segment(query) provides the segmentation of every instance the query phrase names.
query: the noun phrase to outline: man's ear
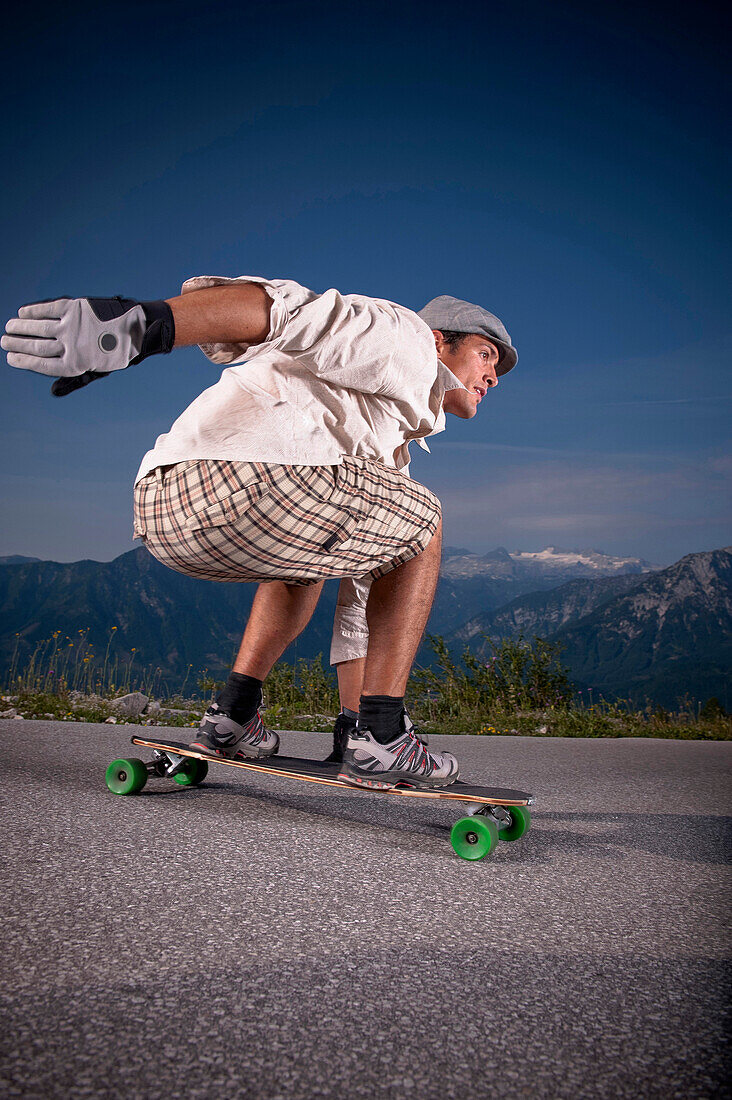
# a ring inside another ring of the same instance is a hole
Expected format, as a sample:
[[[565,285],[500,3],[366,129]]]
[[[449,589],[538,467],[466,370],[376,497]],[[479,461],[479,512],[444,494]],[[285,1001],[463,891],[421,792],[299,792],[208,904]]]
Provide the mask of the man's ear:
[[[445,344],[443,333],[439,330],[432,330],[435,341],[436,347],[437,352],[439,357],[441,352],[444,348]]]

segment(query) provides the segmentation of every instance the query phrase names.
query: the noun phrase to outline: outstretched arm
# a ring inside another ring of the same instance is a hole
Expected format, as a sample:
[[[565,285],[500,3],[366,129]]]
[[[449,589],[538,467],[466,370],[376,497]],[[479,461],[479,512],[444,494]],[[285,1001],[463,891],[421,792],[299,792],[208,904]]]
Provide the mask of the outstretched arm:
[[[259,284],[239,283],[234,285],[206,288],[163,301],[140,301],[122,298],[64,298],[25,305],[8,323],[0,344],[7,353],[9,365],[57,378],[51,390],[57,396],[62,396],[91,382],[155,354],[170,352],[174,346],[229,341],[252,345],[263,342],[268,336],[271,300]]]
[[[238,343],[254,345],[264,342],[269,334],[271,299],[261,285],[253,283],[234,283],[192,291],[166,301],[172,312],[175,325],[174,347],[214,343]]]

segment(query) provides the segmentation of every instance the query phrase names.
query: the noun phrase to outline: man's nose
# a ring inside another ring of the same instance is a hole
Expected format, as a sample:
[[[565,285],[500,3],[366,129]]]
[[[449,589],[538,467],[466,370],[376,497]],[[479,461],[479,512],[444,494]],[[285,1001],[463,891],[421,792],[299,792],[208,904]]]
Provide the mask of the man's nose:
[[[498,385],[498,378],[494,371],[494,373],[484,376],[485,381],[488,388],[494,387]]]

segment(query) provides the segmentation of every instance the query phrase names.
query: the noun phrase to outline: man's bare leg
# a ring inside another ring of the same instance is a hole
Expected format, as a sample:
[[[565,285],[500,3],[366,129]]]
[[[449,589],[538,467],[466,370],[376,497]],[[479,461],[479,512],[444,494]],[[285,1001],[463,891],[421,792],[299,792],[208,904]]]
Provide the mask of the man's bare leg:
[[[318,602],[324,582],[306,586],[288,584],[281,581],[259,583],[233,671],[262,680],[266,678],[273,666],[291,642],[295,640],[308,624]]]
[[[404,696],[408,679],[432,606],[438,578],[441,558],[442,526],[441,520],[436,531],[425,551],[372,583],[366,610],[369,633],[369,643],[365,664],[362,695]]]
[[[290,585],[280,581],[259,583],[237,659],[225,685],[205,714],[192,748],[236,759],[267,757],[278,751],[279,739],[277,733],[265,727],[260,712],[263,682],[277,660],[308,623],[322,590],[323,582],[308,586]]]
[[[439,573],[442,528],[441,522],[427,547],[420,555],[372,583],[366,610],[369,640],[358,718],[358,731],[350,736],[345,749],[339,777],[354,785],[369,787],[392,787],[400,783],[429,788],[451,785],[459,776],[458,762],[451,753],[431,753],[404,721],[404,698],[408,679],[431,609]]]
[[[348,709],[357,713],[359,708],[359,702],[363,687],[363,680],[366,662],[366,657],[343,661],[336,665],[341,710]]]
[[[372,584],[366,611],[369,628],[369,645],[367,657],[341,662],[336,666],[341,706],[357,712],[361,695],[404,695],[408,678],[431,609],[439,573],[442,527],[441,523],[425,551]],[[277,581],[259,584],[250,616],[233,671],[263,680],[287,647],[309,623],[321,593],[323,582],[310,586],[296,586]]]
[[[357,712],[361,694],[403,696],[414,659],[431,609],[439,573],[442,526],[441,522],[425,551],[372,584],[366,611],[369,628],[369,645],[366,657],[337,665],[342,705]],[[303,630],[311,618],[321,593],[324,581],[306,587],[275,581],[259,584],[233,671],[263,680],[287,647]]]
[[[366,611],[370,634],[367,658],[343,663],[352,666],[340,674],[349,702],[355,704],[362,665],[364,674],[361,690],[364,699],[349,709],[367,717],[366,729],[373,730],[376,741],[391,742],[367,708],[385,705],[402,713],[401,707],[413,661],[430,613],[439,572],[441,548],[441,523],[424,552],[372,584]],[[228,690],[234,693],[232,706],[243,705],[242,699],[261,698],[260,689],[275,662],[309,622],[321,592],[323,582],[309,586],[290,585],[277,581],[259,584],[232,675],[217,701],[225,709],[209,708],[194,746],[232,756],[270,755],[277,749],[278,736],[265,728],[258,711],[250,720],[245,712],[237,717],[222,697]],[[455,781],[458,764],[450,754],[432,755],[424,751],[411,759],[420,774],[409,773],[409,781],[434,787]],[[369,766],[342,756],[342,747],[328,759],[343,759],[343,778],[357,785],[392,785],[400,776],[390,771],[387,764],[376,777]],[[223,743],[227,734],[232,745]]]
[[[433,602],[440,567],[442,526],[441,521],[428,546],[422,553],[372,583],[366,610],[369,631],[369,645],[366,658],[341,663],[337,666],[342,705],[357,711],[360,694],[403,696],[415,657]],[[285,649],[302,631],[310,620],[322,591],[323,582],[309,586],[297,586],[276,581],[259,584],[249,619],[233,671],[264,680]]]

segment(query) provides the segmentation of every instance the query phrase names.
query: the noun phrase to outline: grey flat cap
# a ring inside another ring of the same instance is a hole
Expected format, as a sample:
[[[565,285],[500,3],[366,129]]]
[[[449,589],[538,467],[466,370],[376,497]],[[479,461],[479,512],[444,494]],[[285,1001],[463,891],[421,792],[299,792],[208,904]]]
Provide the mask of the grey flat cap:
[[[518,356],[505,327],[498,317],[479,306],[447,295],[440,295],[427,303],[418,313],[432,330],[451,331],[485,336],[498,347],[499,352],[498,375],[505,375],[517,364]]]

